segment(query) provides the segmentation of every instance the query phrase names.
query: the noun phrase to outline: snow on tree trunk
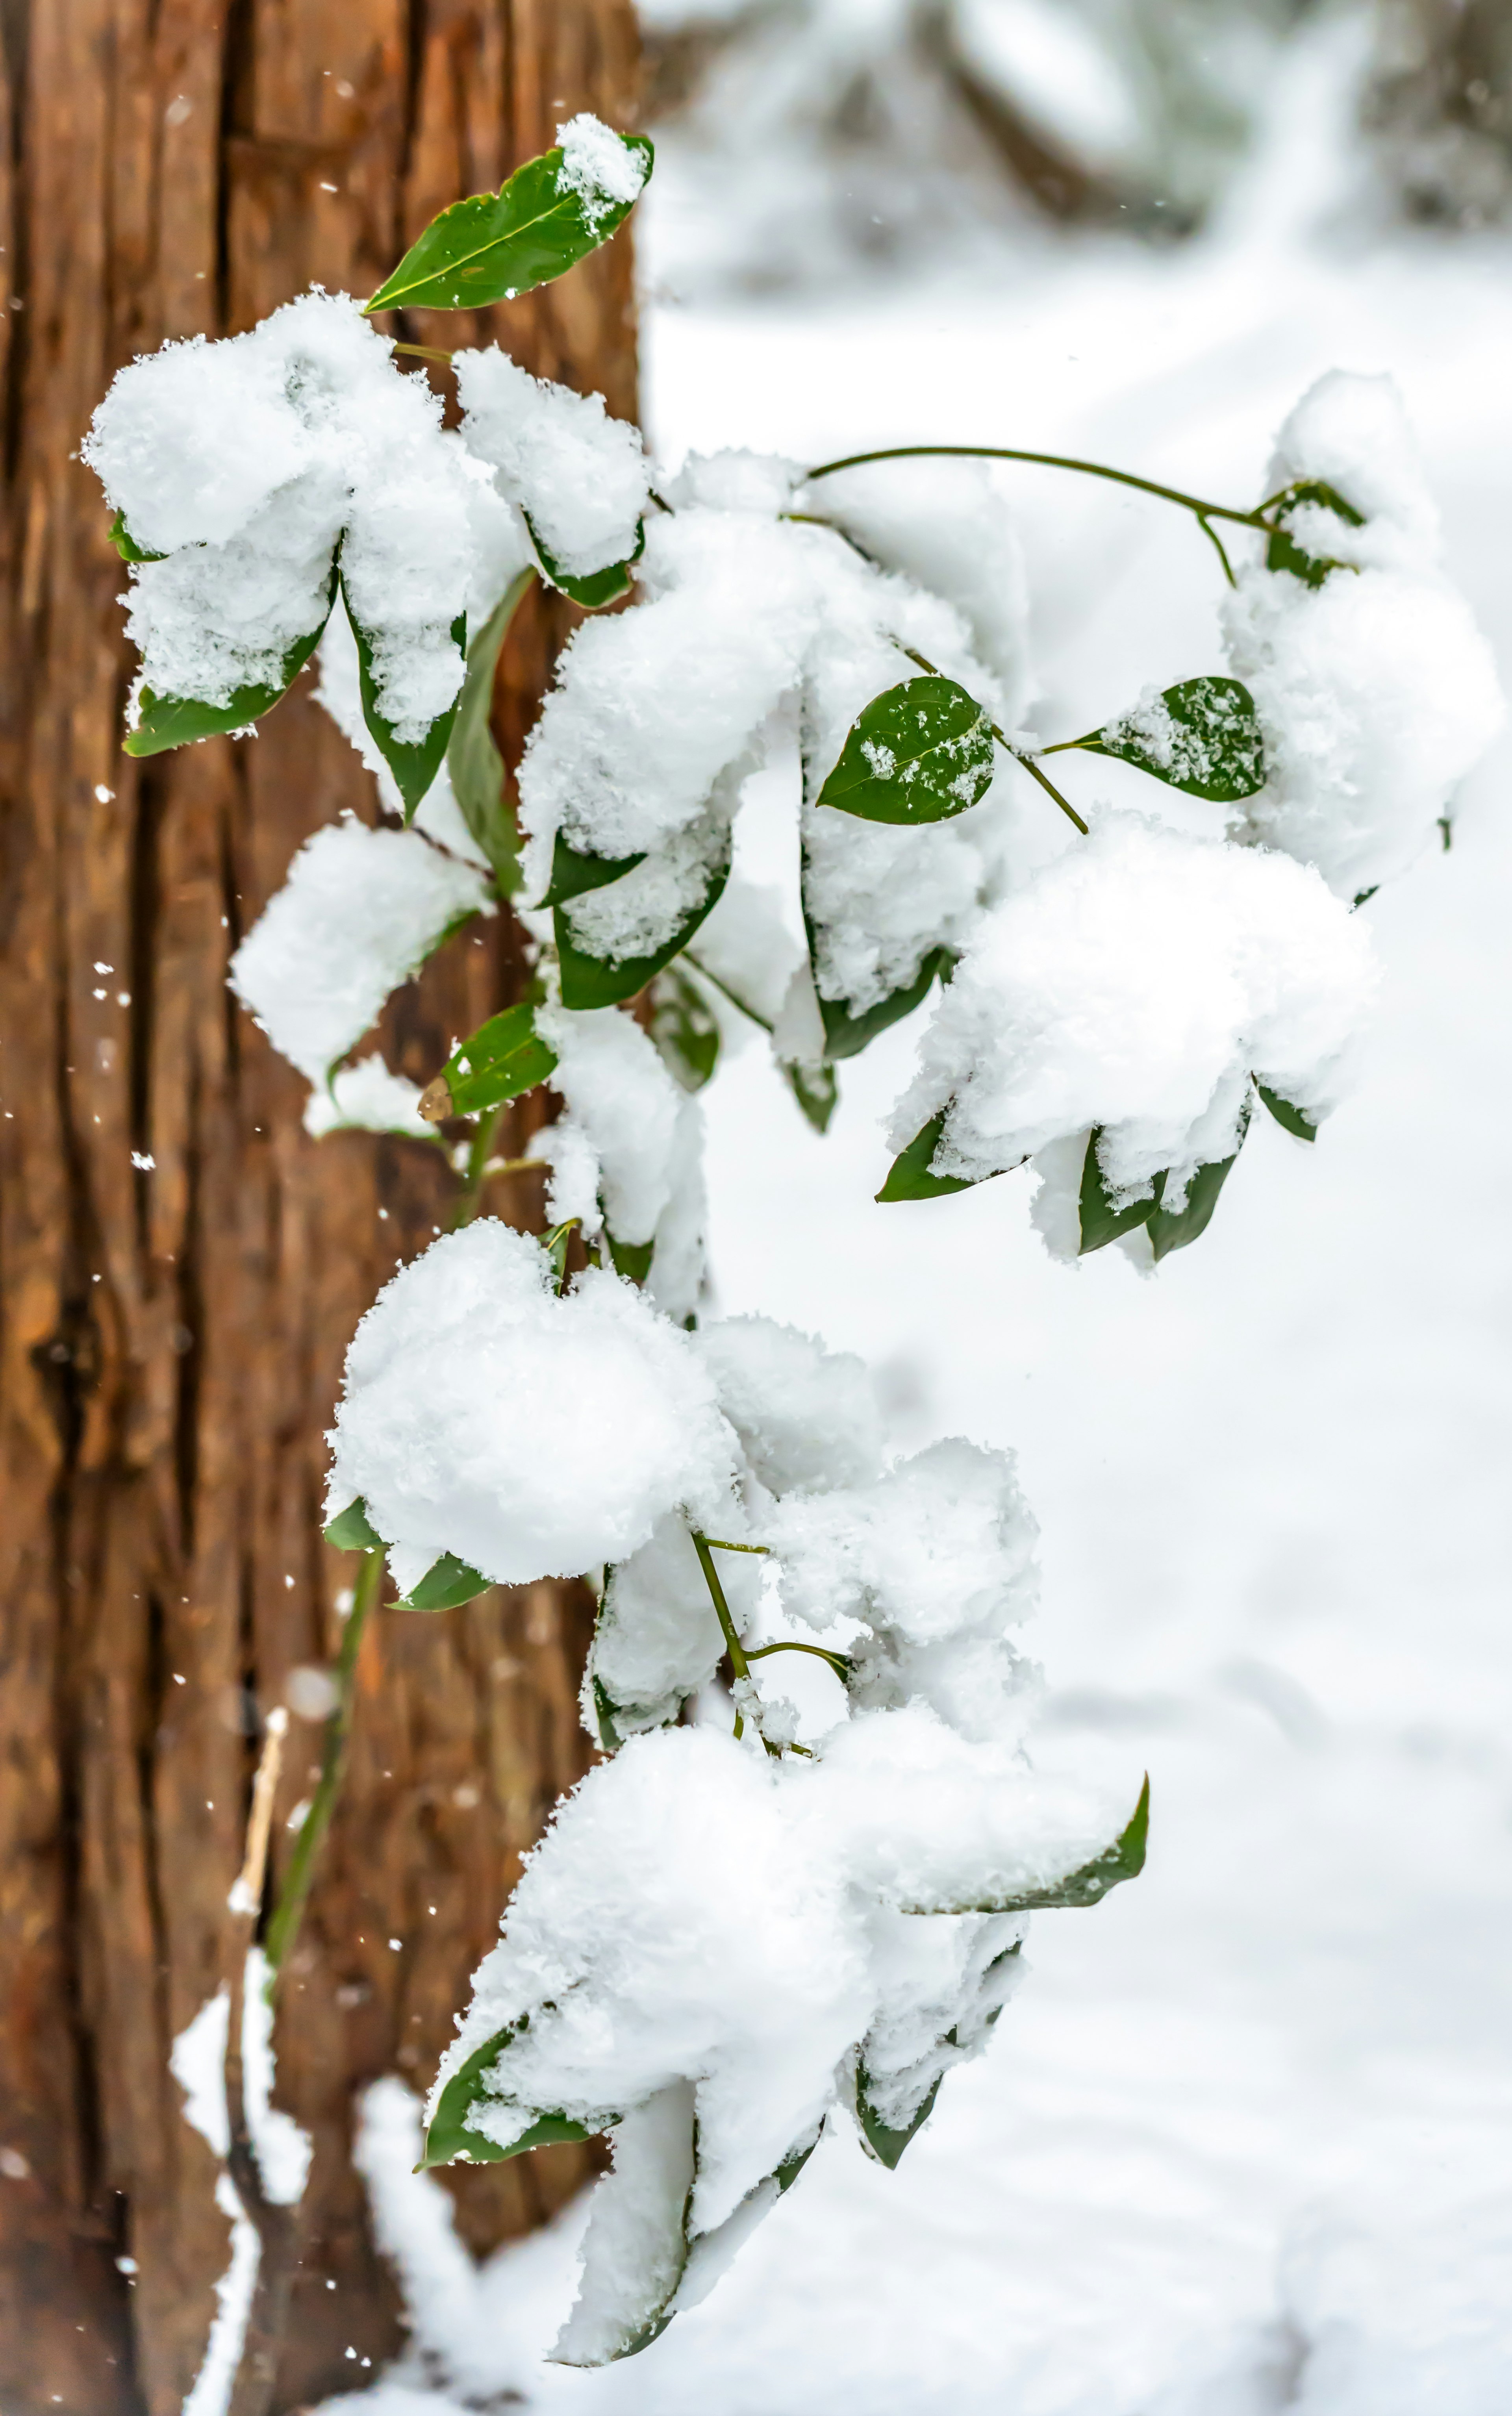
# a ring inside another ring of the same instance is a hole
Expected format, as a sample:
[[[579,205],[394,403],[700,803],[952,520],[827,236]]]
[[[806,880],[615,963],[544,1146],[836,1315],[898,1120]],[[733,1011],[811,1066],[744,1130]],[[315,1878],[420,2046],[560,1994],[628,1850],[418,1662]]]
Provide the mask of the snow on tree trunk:
[[[231,2249],[211,2152],[184,2120],[169,2048],[224,1980],[254,1751],[246,1710],[280,1700],[293,1669],[330,1660],[352,1564],[320,1541],[325,1446],[347,1338],[380,1286],[445,1220],[441,1153],[406,1140],[302,1133],[299,1082],[228,996],[225,966],[309,833],[363,797],[369,778],[304,686],[262,736],[132,763],[119,749],[129,660],[116,599],[125,579],[79,442],[114,369],[169,337],[243,329],[313,281],[367,294],[440,206],[504,177],[578,108],[627,124],[636,59],[629,0],[184,0],[147,13],[106,0],[11,0],[0,15],[6,442],[0,966],[0,1610],[8,1747],[0,1764],[0,2396],[8,2416],[170,2416],[196,2381]],[[292,2408],[362,2378],[397,2340],[396,2303],[350,2160],[354,2090],[392,2066],[428,2082],[522,1856],[586,1756],[575,1701],[593,1607],[579,1586],[537,1583],[428,1618],[379,1614],[365,1636],[350,1770],[280,2014],[280,2094],[315,2142],[304,2247],[275,2405]],[[636,408],[628,245],[622,241],[515,306],[468,315],[461,341],[500,340],[536,372]],[[522,964],[503,914],[389,1007],[383,1033],[389,1064],[424,1079],[460,1034],[518,995]],[[478,2248],[539,2223],[591,2168],[591,2151],[568,2147],[453,2177],[463,2234]],[[573,610],[542,595],[522,611],[499,672],[494,728],[513,759]],[[293,1719],[273,1833],[276,1864],[321,1742],[318,1720]],[[489,1205],[523,1224],[540,1221],[540,1179],[501,1181]],[[403,332],[417,342],[459,341],[458,317],[411,313]],[[537,1096],[500,1137],[514,1154],[542,1115]]]

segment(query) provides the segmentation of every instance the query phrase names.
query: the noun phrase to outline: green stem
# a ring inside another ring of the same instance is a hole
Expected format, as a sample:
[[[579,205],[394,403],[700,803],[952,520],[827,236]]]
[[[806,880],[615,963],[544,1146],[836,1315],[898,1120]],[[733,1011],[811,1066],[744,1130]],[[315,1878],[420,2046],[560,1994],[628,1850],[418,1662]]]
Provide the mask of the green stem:
[[[865,452],[826,462],[807,472],[808,483],[850,468],[896,460],[925,457],[980,458],[1010,461],[1052,467],[1107,479],[1175,504],[1194,513],[1201,520],[1217,517],[1246,526],[1266,529],[1262,507],[1241,510],[1215,504],[1138,476],[1081,459],[1015,448],[962,445],[913,445]]]
[[[718,1576],[712,1559],[710,1539],[699,1531],[690,1529],[690,1535],[703,1573],[722,1632],[734,1673],[737,1678],[749,1679],[750,1673],[748,1656],[737,1634]],[[735,1734],[740,1735],[743,1724],[737,1714]]]
[[[824,1648],[796,1640],[783,1640],[762,1647],[749,1649],[747,1658],[752,1661],[780,1652],[794,1651],[810,1654],[824,1661],[843,1682],[849,1675],[852,1666],[847,1656],[830,1652]]]
[[[729,1541],[705,1536],[703,1540],[711,1549],[743,1552],[752,1554],[768,1555],[772,1548],[760,1545]]]
[[[392,348],[394,352],[440,363],[450,367],[454,360],[454,353],[445,349],[427,347],[407,342],[396,341]]]
[[[1226,549],[1205,515],[1198,514],[1198,524],[1216,549],[1228,584],[1232,588],[1236,587],[1237,583]]]
[[[492,1145],[504,1110],[503,1103],[479,1114],[469,1147],[464,1185],[453,1219],[454,1230],[466,1226],[479,1212],[482,1202],[482,1192]]]
[[[298,1835],[266,1930],[263,1949],[275,1978],[280,1972],[295,1940],[319,1851],[328,1828],[340,1786],[351,1723],[354,1675],[366,1621],[379,1595],[385,1555],[376,1548],[366,1554],[344,1628],[336,1670],[337,1701],[326,1722],[319,1782]]]
[[[1039,783],[1083,837],[1089,835],[1089,826],[1038,766],[1033,756],[1012,744],[995,722],[989,717],[989,727],[997,742]],[[946,677],[923,655],[912,647],[903,646],[900,649],[928,674],[937,677]]]

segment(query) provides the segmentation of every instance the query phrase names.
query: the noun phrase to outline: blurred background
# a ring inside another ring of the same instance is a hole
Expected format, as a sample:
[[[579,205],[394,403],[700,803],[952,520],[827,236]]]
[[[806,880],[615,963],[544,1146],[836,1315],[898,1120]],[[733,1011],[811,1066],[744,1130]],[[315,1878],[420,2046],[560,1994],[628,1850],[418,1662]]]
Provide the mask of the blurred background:
[[[594,2377],[537,2365],[568,2288],[574,2216],[472,2280],[474,2388],[516,2386],[542,2404],[671,2416],[1504,2416],[1512,2403],[1512,1682],[1507,1651],[1507,1019],[1512,861],[1504,740],[1456,800],[1452,847],[1367,906],[1385,971],[1360,1088],[1311,1150],[1260,1126],[1208,1237],[1144,1281],[1111,1251],[1070,1272],[1045,1259],[1012,1180],[925,1207],[870,1205],[887,1158],[878,1122],[906,1078],[917,1032],[905,1024],[844,1069],[837,1125],[817,1140],[755,1045],[710,1092],[714,1256],[721,1306],[783,1317],[880,1363],[900,1445],[955,1431],[1015,1449],[1043,1531],[1046,1751],[1092,1754],[1155,1789],[1149,1870],[1094,1914],[1036,1916],[1029,1979],[983,2061],[957,2076],[895,2176],[835,2136],[715,2294],[642,2360]],[[973,440],[1086,453],[1243,505],[1264,494],[1270,437],[1312,378],[1333,365],[1398,378],[1444,513],[1448,559],[1503,656],[1512,657],[1512,4],[1489,0],[642,0],[659,170],[640,220],[647,426],[663,457],[740,444],[811,461],[869,444]],[[1029,553],[1040,727],[1084,728],[1154,682],[1218,668],[1218,566],[1183,515],[1087,482],[1004,468]],[[751,797],[743,868],[794,889],[792,779],[776,771]]]

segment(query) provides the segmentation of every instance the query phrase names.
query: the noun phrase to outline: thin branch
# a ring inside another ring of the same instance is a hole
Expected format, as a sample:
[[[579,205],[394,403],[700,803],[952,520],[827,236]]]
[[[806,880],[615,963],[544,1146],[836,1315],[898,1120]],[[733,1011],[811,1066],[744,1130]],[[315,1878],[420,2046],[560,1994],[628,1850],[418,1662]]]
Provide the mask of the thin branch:
[[[779,1652],[794,1651],[808,1653],[824,1660],[843,1682],[848,1676],[853,1666],[848,1656],[828,1651],[824,1648],[796,1640],[784,1640],[748,1650],[748,1658],[752,1661]]]
[[[1048,466],[1103,478],[1173,503],[1202,518],[1218,517],[1245,526],[1265,528],[1261,509],[1242,510],[1212,503],[1136,475],[1086,460],[1017,448],[962,445],[912,445],[866,452],[832,461],[807,471],[807,483],[851,468],[900,459],[930,457],[995,459]]]
[[[331,1819],[341,1782],[350,1727],[355,1669],[366,1623],[380,1593],[385,1553],[376,1548],[366,1554],[344,1628],[336,1670],[337,1700],[326,1721],[320,1777],[310,1808],[300,1828],[265,1937],[264,1951],[275,1980],[280,1976],[296,1937],[319,1852]]]
[[[733,1551],[763,1555],[770,1554],[771,1548],[763,1545],[730,1541],[705,1536],[703,1540],[711,1549]]]

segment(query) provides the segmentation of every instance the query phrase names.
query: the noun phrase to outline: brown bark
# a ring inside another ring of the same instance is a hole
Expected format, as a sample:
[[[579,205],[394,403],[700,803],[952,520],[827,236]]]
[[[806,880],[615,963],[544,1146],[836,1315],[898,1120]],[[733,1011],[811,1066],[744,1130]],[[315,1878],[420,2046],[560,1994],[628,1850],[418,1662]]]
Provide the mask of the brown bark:
[[[221,1979],[251,1773],[254,1718],[280,1699],[292,1667],[330,1658],[352,1564],[320,1541],[324,1443],[346,1339],[381,1283],[445,1221],[451,1178],[426,1146],[348,1134],[312,1144],[300,1130],[301,1085],[228,998],[225,962],[309,831],[348,805],[372,817],[372,783],[306,693],[286,700],[254,742],[215,742],[135,765],[118,751],[129,664],[102,500],[76,448],[113,369],[166,337],[236,330],[314,280],[369,292],[438,205],[499,180],[579,106],[632,123],[634,44],[629,0],[0,0],[6,88],[0,159],[0,368],[6,409],[0,820],[0,2401],[9,2416],[169,2416],[197,2373],[228,2248],[210,2152],[181,2120],[168,2046]],[[281,2098],[314,2133],[315,2158],[279,2405],[358,2382],[398,2339],[394,2291],[374,2252],[349,2152],[355,2089],[390,2068],[426,2084],[523,1852],[587,1755],[573,1700],[589,1613],[581,1593],[542,1585],[434,1617],[379,1611],[363,1643],[350,1773],[280,2013]],[[498,333],[527,364],[634,411],[632,298],[625,236],[558,284],[490,318],[421,322],[409,334],[454,344]],[[520,958],[504,914],[468,932],[386,1018],[389,1060],[423,1081],[450,1041],[513,994]],[[480,2247],[538,2222],[583,2176],[583,2152],[561,2151],[460,2177],[462,2229]],[[540,609],[512,646],[501,681],[501,727],[519,738],[563,623]],[[318,1731],[294,1722],[275,1835],[307,1785]],[[493,1204],[527,1223],[540,1201],[528,1177]]]

